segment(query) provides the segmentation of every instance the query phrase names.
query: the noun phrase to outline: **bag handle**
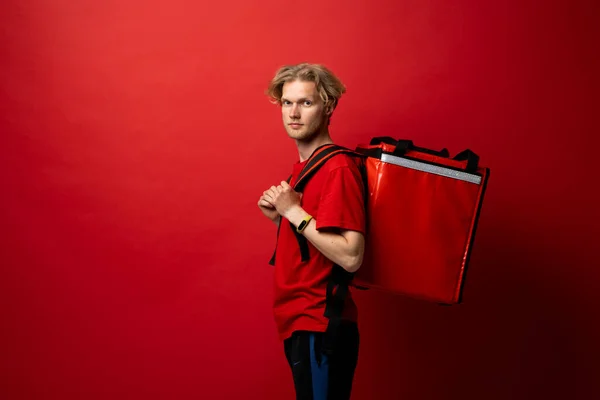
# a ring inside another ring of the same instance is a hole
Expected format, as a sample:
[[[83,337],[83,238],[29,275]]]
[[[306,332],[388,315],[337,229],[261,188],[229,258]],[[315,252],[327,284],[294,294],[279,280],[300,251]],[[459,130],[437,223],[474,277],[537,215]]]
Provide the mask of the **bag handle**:
[[[429,149],[415,146],[411,140],[407,140],[403,139],[396,140],[391,137],[376,137],[371,140],[370,145],[376,145],[382,143],[389,144],[395,146],[395,151],[394,149],[393,155],[397,156],[401,156],[405,154],[407,150],[414,150],[433,155],[446,158],[449,157],[449,151],[445,148],[439,151]]]
[[[439,151],[432,150],[415,146],[411,140],[406,140],[402,139],[396,140],[391,137],[385,136],[387,137],[376,137],[371,140],[370,145],[377,145],[381,143],[384,143],[396,146],[393,155],[397,156],[401,156],[405,154],[407,150],[414,150],[441,157],[449,158],[449,151],[445,148]],[[455,156],[451,160],[460,161],[467,161],[465,172],[474,173],[477,171],[479,160],[479,156],[468,148]]]
[[[470,172],[473,173],[477,171],[479,160],[479,156],[475,153],[469,149],[466,149],[455,156],[452,160],[461,161],[467,161],[466,172]]]

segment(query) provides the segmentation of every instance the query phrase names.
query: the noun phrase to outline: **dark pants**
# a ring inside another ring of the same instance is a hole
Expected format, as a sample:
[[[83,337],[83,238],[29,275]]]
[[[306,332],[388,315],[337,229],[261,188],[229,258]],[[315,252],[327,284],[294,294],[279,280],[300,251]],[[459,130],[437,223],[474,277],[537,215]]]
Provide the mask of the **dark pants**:
[[[328,356],[322,352],[324,333],[301,331],[294,332],[292,336],[284,341],[284,350],[292,372],[297,400],[348,400],[350,397],[355,369],[358,361],[359,341],[358,326],[354,323],[343,323],[339,328],[332,353]]]

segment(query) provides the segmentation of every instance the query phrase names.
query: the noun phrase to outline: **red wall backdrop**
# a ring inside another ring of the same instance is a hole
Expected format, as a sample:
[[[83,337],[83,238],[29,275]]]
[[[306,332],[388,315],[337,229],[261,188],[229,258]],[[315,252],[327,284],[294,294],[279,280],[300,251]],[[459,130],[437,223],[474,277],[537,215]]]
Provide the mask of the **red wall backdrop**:
[[[279,112],[262,93],[278,66],[304,60],[329,65],[349,87],[332,121],[332,137],[350,148],[379,134],[411,139],[420,146],[449,149],[452,154],[470,147],[492,171],[461,307],[448,308],[376,292],[358,293],[363,341],[353,399],[589,399],[598,397],[598,297],[600,281],[597,175],[593,169],[598,157],[598,9],[592,1],[328,1],[311,4],[230,0],[215,2],[122,0],[118,1],[4,0],[0,8],[0,166],[1,170],[0,397],[7,399],[292,399],[292,383],[271,316],[271,268],[267,264],[274,246],[275,228],[260,215],[255,202],[266,187],[285,178],[297,156],[279,121]]]

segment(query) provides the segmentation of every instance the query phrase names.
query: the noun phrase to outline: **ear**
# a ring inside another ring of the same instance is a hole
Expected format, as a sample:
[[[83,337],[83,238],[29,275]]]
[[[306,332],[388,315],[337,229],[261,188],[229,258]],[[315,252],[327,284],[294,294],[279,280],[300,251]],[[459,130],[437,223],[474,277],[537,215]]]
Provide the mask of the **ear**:
[[[334,108],[334,104],[332,103],[328,103],[330,104],[326,104],[325,109],[324,111],[326,115],[331,116],[331,113],[332,115]]]

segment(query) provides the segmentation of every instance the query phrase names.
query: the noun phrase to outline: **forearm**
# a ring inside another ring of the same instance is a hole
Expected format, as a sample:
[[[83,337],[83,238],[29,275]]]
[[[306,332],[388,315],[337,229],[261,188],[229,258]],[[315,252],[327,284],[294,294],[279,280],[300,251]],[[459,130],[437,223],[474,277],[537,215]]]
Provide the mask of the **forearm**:
[[[316,229],[316,220],[313,218],[303,231],[303,235],[325,256],[336,264],[350,272],[354,272],[359,268],[362,261],[361,253],[360,249],[350,244],[343,235],[332,232],[321,232]],[[305,210],[298,206],[289,211],[286,217],[296,228],[308,214]]]

